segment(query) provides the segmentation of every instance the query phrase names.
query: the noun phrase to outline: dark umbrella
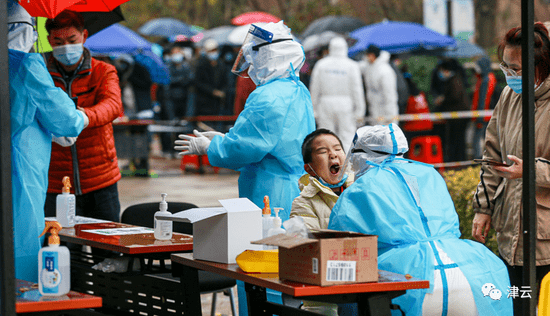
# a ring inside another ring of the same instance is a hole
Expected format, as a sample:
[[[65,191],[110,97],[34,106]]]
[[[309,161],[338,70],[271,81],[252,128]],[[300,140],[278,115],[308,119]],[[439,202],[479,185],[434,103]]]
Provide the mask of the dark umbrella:
[[[444,57],[449,58],[470,58],[478,56],[485,56],[487,55],[484,49],[474,44],[464,40],[456,40],[457,44],[456,48],[452,50],[438,50],[435,55]]]
[[[210,29],[203,31],[203,37],[199,43],[199,45],[208,39],[212,39],[216,40],[219,44],[220,45],[234,45],[228,38],[229,34],[236,28],[236,26],[228,25],[224,25],[226,26],[221,26]]]
[[[331,31],[342,34],[346,34],[366,25],[366,23],[359,19],[354,17],[348,16],[327,16],[313,21],[304,31],[301,35],[302,40],[303,39],[309,36],[327,31]]]
[[[177,19],[171,18],[157,18],[147,22],[138,29],[138,32],[143,35],[151,36],[172,37],[170,36],[184,35],[188,37],[195,36],[196,32],[192,30],[191,26]]]
[[[120,22],[125,20],[121,10],[120,6],[114,9],[114,10],[106,12],[83,12],[81,13],[83,17],[85,26],[88,31],[88,37],[115,23]]]

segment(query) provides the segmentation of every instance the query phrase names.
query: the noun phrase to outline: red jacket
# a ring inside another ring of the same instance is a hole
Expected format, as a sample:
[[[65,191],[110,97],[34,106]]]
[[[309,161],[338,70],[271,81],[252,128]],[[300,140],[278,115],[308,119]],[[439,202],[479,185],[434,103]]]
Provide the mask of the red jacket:
[[[48,69],[56,85],[66,91],[70,97],[78,97],[77,106],[84,108],[89,120],[89,125],[81,132],[74,146],[64,147],[52,142],[52,153],[49,171],[48,193],[61,193],[63,176],[71,177],[71,192],[78,195],[91,192],[111,185],[117,182],[121,177],[116,154],[112,123],[123,111],[118,75],[114,66],[92,58],[89,51],[85,47],[83,62],[76,74],[71,77],[64,79],[58,63],[50,53],[45,56]]]

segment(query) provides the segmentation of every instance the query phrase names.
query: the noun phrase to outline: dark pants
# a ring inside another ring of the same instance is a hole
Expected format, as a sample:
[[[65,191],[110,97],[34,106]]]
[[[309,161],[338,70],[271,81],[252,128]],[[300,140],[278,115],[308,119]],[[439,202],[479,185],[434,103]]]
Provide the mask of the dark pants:
[[[112,221],[115,222],[119,222],[120,218],[120,205],[117,184],[116,182],[115,184],[98,190],[81,195],[76,195],[76,215]],[[58,194],[54,193],[47,193],[45,205],[45,217],[56,217],[56,198]]]
[[[512,288],[518,288],[517,296],[513,298],[514,316],[520,316],[524,314],[522,310],[524,301],[527,304],[530,299],[538,301],[538,296],[541,282],[544,276],[550,272],[550,265],[540,266],[536,266],[536,280],[537,284],[536,289],[529,288],[529,285],[525,285],[523,281],[523,266],[511,266],[503,259],[504,262],[508,270],[510,280],[510,284]],[[525,296],[529,294],[531,298],[526,297],[522,298],[521,295]],[[503,297],[509,295],[509,293],[503,293]],[[523,285],[526,288],[522,288]]]

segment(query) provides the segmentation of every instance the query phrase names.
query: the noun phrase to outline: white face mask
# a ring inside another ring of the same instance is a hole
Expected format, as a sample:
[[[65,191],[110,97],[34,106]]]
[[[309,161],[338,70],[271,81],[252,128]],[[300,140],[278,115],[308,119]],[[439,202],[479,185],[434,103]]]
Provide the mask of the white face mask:
[[[75,65],[80,59],[83,53],[83,43],[78,43],[76,44],[70,44],[53,47],[53,54],[54,58],[64,65],[69,66]]]

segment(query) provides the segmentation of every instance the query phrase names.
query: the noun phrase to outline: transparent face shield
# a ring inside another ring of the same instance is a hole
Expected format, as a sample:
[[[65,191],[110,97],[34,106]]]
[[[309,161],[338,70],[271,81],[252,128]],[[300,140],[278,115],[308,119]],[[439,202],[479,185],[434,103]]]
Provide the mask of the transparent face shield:
[[[256,55],[258,50],[261,45],[266,45],[272,43],[273,39],[273,33],[272,33],[252,24],[250,27],[233,66],[231,71],[235,74],[242,77],[248,77],[244,74],[249,67],[252,62],[254,53]]]

